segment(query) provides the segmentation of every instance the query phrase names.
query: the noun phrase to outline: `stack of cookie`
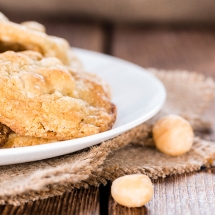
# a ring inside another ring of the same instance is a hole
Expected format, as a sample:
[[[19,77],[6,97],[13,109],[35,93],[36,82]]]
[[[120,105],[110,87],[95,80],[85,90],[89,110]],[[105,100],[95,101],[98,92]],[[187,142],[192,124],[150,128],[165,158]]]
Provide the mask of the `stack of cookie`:
[[[58,141],[83,137],[105,131],[111,129],[116,119],[116,110],[115,105],[111,103],[108,88],[100,78],[89,73],[84,72],[81,63],[75,56],[71,50],[67,41],[63,39],[47,35],[44,26],[35,22],[27,22],[19,24],[14,23],[8,20],[4,15],[0,13],[0,117],[0,147],[5,148],[18,147],[42,144]]]

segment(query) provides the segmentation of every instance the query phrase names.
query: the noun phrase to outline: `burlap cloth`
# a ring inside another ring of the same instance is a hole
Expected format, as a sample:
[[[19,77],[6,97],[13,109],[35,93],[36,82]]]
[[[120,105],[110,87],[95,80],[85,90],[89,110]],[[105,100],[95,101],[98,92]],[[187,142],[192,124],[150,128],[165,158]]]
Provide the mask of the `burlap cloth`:
[[[210,123],[202,119],[202,113],[210,103],[214,95],[215,89],[215,83],[211,78],[207,78],[199,74],[182,71],[163,71],[151,70],[165,85],[167,92],[167,100],[163,108],[155,117],[143,124],[117,137],[102,143],[102,144],[74,153],[50,159],[22,164],[3,166],[0,167],[0,203],[18,205],[27,201],[46,198],[51,196],[58,195],[75,188],[84,187],[91,185],[99,186],[101,183],[105,184],[108,180],[112,180],[122,175],[136,173],[143,173],[154,179],[169,175],[180,174],[199,170],[203,166],[210,166],[215,155],[215,143],[195,137],[195,142],[190,152],[182,156],[176,157],[171,157],[158,152],[153,145],[151,131],[151,127],[156,120],[162,116],[171,113],[180,114],[191,122],[196,133],[203,131],[210,131]]]

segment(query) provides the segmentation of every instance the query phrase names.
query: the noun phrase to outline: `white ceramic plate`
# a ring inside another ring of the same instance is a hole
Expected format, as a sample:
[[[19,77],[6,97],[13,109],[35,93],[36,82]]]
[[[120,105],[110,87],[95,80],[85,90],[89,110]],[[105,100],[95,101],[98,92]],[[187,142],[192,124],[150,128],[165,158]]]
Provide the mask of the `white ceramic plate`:
[[[33,161],[54,157],[74,152],[93,145],[97,144],[114,137],[133,128],[138,125],[144,122],[156,114],[160,109],[165,101],[166,93],[163,85],[159,80],[149,73],[143,68],[123,60],[106,55],[90,51],[78,49],[73,49],[85,66],[86,70],[97,74],[105,80],[110,85],[113,103],[117,106],[117,119],[112,130],[86,137],[77,139],[41,145],[27,147],[7,149],[0,149],[0,165],[5,165]]]

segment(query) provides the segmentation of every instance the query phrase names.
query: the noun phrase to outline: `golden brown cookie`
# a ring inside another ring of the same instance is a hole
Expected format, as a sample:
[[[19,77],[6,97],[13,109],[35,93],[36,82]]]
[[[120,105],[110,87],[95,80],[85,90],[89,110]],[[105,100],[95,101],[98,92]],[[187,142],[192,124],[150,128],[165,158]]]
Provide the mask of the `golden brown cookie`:
[[[50,143],[55,142],[57,141],[55,140],[46,139],[42,138],[32,137],[21,136],[13,132],[11,132],[8,136],[5,142],[2,146],[2,148],[13,148],[22,147],[38,145]]]
[[[45,144],[50,143],[58,141],[57,140],[43,139],[45,138],[31,137],[21,136],[15,133],[8,127],[7,126],[0,123],[0,148],[13,148],[31,146]]]
[[[8,51],[9,50],[16,51],[31,50],[40,52],[43,56],[48,57],[56,57],[60,59],[64,64],[69,65],[73,64],[73,61],[71,62],[70,54],[71,50],[68,42],[64,39],[48,35],[44,32],[45,28],[41,24],[34,22],[26,22],[21,24],[17,24],[10,21],[2,14],[0,12],[0,52]],[[75,64],[80,63],[75,57]]]
[[[22,25],[30,29],[41,32],[46,32],[45,26],[37,22],[33,21],[28,21],[20,23]]]
[[[111,102],[106,87],[97,76],[82,72],[73,71],[68,67],[62,64],[60,60],[56,58],[43,58],[38,52],[27,51],[20,53],[10,51],[0,54],[0,122],[8,126],[17,134],[25,136],[38,137],[50,139],[63,140],[82,137],[105,131],[111,129],[115,121],[116,115],[116,108]]]

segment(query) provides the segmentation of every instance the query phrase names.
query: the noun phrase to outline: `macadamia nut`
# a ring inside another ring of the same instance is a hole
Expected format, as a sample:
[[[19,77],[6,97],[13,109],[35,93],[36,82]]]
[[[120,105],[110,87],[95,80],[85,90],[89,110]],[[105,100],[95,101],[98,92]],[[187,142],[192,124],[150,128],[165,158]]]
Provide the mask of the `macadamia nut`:
[[[175,115],[169,115],[165,117],[156,122],[156,123],[153,128],[153,138],[156,146],[158,150],[164,153],[172,156],[176,156],[181,155],[189,151],[191,148],[193,144],[194,135],[193,130],[189,122],[182,118],[182,117]]]
[[[153,194],[153,186],[151,181],[149,177],[145,175],[141,174],[135,174],[131,175],[128,175],[120,177],[113,181],[111,189],[111,194],[114,200],[119,204],[128,207],[140,207],[147,203],[152,198]]]

